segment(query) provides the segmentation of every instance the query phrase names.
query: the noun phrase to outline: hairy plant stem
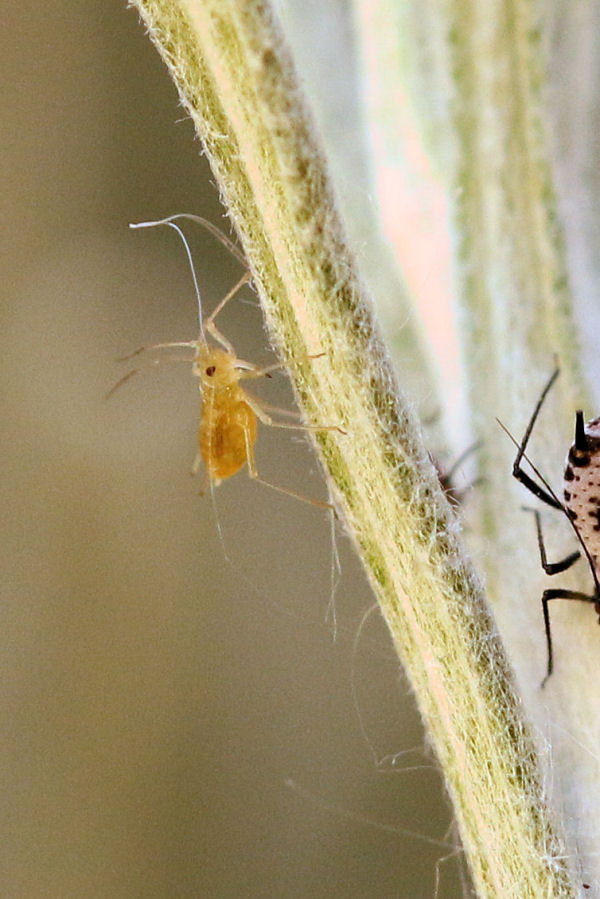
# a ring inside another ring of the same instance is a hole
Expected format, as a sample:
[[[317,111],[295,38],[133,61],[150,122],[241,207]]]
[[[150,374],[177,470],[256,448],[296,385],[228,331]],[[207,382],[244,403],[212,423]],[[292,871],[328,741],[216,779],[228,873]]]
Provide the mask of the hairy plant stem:
[[[275,345],[289,364],[290,374],[306,419],[315,422],[340,422],[348,434],[326,433],[318,437],[321,455],[399,653],[405,665],[447,781],[476,887],[481,897],[571,896],[563,848],[547,813],[533,746],[503,651],[476,578],[459,543],[455,518],[445,499],[410,412],[400,392],[372,316],[371,307],[346,246],[321,153],[288,54],[268,3],[245,0],[136,0],[138,8],[179,89],[181,99],[196,124],[233,221],[241,237]],[[312,363],[305,355],[323,352],[325,357]]]
[[[395,117],[380,114],[404,96],[431,157],[438,161],[453,216],[455,295],[461,309],[460,332],[474,430],[481,441],[478,523],[488,593],[542,751],[549,800],[561,819],[584,881],[600,877],[597,850],[600,826],[600,766],[595,748],[600,740],[597,683],[599,671],[598,634],[591,615],[575,605],[552,609],[552,629],[561,660],[556,674],[540,693],[546,650],[539,598],[549,583],[541,571],[531,515],[520,510],[521,504],[537,505],[526,491],[509,478],[515,447],[494,428],[496,415],[520,438],[542,388],[558,360],[562,373],[537,423],[528,453],[560,495],[561,463],[573,438],[574,409],[585,408],[586,419],[598,414],[589,401],[589,388],[598,375],[598,355],[589,333],[582,341],[588,355],[582,358],[576,315],[594,333],[584,308],[597,293],[596,277],[582,279],[581,261],[594,231],[588,211],[594,189],[580,183],[591,169],[582,163],[563,173],[562,209],[567,211],[572,266],[567,267],[555,182],[556,161],[551,149],[577,143],[579,154],[591,152],[586,122],[594,122],[594,79],[590,75],[598,12],[594,5],[535,4],[525,0],[410,0],[399,5],[392,0],[354,0],[374,128],[385,134],[375,165],[387,172],[390,157],[399,160],[407,151]],[[563,517],[541,509],[546,533],[557,554],[565,555],[572,539]],[[556,585],[588,592],[591,587],[588,566],[579,565]],[[569,282],[574,271],[580,294],[575,305]],[[381,59],[381,33],[388,53]]]

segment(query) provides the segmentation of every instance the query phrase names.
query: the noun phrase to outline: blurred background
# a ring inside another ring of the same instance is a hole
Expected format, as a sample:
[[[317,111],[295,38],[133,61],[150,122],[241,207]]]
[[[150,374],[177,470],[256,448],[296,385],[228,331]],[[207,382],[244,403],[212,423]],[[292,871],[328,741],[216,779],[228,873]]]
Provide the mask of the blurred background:
[[[103,396],[129,368],[115,360],[144,344],[197,337],[196,305],[183,248],[170,228],[131,232],[127,223],[184,211],[200,214],[227,228],[211,176],[167,74],[132,10],[116,0],[79,2],[50,10],[26,1],[5,11],[2,153],[4,176],[2,229],[3,561],[1,648],[3,806],[1,894],[8,897],[364,897],[432,897],[438,859],[450,853],[434,840],[450,842],[451,817],[435,762],[425,745],[419,719],[377,611],[363,620],[374,600],[348,541],[338,527],[341,576],[336,595],[337,639],[327,621],[331,558],[329,520],[321,511],[252,484],[243,472],[216,490],[216,510],[188,474],[195,452],[200,398],[188,364],[148,365],[107,402]],[[326,500],[326,487],[307,439],[262,428],[256,456],[262,477],[307,495]],[[240,275],[240,266],[214,238],[187,225],[206,310],[211,309]],[[220,324],[242,358],[265,363],[273,358],[249,290],[246,303],[232,301]],[[458,864],[453,858],[440,866],[439,899],[460,893]],[[292,398],[284,376],[276,376],[262,394],[274,403],[288,405]]]

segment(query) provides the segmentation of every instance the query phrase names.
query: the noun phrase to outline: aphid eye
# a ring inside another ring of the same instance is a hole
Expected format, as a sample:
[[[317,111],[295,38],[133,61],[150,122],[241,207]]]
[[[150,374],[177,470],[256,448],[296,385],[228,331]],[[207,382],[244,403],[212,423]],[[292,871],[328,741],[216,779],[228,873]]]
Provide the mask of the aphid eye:
[[[216,366],[213,365],[206,368],[206,375],[210,377],[213,376],[216,370]]]

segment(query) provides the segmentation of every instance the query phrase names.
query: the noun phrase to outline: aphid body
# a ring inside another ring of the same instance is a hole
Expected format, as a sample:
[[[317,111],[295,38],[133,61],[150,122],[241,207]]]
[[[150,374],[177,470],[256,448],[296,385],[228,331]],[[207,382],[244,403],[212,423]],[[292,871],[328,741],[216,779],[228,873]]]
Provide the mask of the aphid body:
[[[215,485],[238,472],[247,462],[253,470],[253,450],[257,433],[257,417],[247,400],[247,395],[240,384],[240,373],[236,366],[237,359],[223,349],[210,347],[199,343],[197,356],[193,364],[193,372],[200,378],[203,406],[199,429],[199,451],[209,476]]]
[[[547,505],[562,512],[568,518],[582,550],[576,550],[560,561],[552,563],[548,562],[542,533],[540,512],[534,510],[541,564],[546,574],[553,575],[566,571],[583,555],[587,559],[593,581],[593,591],[590,595],[580,591],[561,588],[546,589],[542,596],[542,603],[548,656],[547,673],[542,683],[542,687],[553,672],[553,648],[549,612],[549,601],[556,599],[570,600],[592,604],[600,619],[600,418],[594,419],[585,424],[581,409],[576,412],[575,439],[567,455],[564,477],[563,493],[564,503],[559,499],[549,484],[526,454],[526,448],[534,426],[548,392],[559,374],[558,368],[544,387],[520,444],[509,434],[517,447],[517,453],[513,465],[513,476],[523,484],[530,492]],[[527,473],[522,466],[523,460],[527,461],[536,478]]]
[[[578,411],[576,421],[576,438],[567,455],[564,477],[564,502],[567,513],[586,547],[597,576],[600,576],[600,417],[583,424],[583,413]]]

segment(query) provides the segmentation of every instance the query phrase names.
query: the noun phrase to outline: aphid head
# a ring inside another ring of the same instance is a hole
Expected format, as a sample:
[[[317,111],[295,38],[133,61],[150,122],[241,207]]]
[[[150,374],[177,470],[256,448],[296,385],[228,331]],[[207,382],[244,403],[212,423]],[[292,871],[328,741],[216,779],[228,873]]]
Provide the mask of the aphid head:
[[[239,375],[236,369],[236,358],[223,349],[203,347],[202,347],[193,364],[193,373],[201,380],[202,390],[221,390],[237,383],[239,379]]]

